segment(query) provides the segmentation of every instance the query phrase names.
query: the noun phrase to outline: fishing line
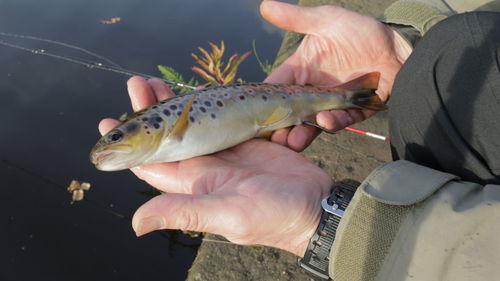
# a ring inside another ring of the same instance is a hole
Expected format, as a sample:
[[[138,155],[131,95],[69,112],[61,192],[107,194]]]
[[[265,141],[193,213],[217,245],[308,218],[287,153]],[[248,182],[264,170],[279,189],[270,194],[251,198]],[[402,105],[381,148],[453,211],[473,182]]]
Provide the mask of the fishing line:
[[[150,79],[153,78],[159,79],[168,84],[183,88],[196,89],[196,87],[146,74],[126,69],[106,57],[99,55],[84,48],[58,41],[33,36],[1,32],[0,30],[0,35],[14,38],[38,41],[45,42],[50,44],[57,45],[76,50],[107,62],[109,66],[99,62],[91,62],[83,60],[50,53],[43,49],[34,49],[8,42],[0,39],[0,45],[2,45],[38,55],[42,55],[77,64],[93,69],[93,68],[125,75],[130,76],[139,76]],[[387,137],[370,132],[350,127],[346,127],[345,130],[387,142],[391,140]]]
[[[106,65],[100,62],[91,62],[79,59],[64,56],[55,54],[42,49],[35,49],[12,43],[0,39],[0,44],[5,46],[24,51],[37,55],[42,55],[65,61],[85,66],[92,69],[98,69],[131,76],[141,76],[148,79],[153,78],[160,79],[168,84],[183,88],[197,89],[196,87],[154,76],[130,70],[124,68],[107,58],[87,50],[83,48],[62,42],[25,35],[15,34],[0,32],[0,35],[23,39],[47,42],[48,43],[58,45],[83,52],[87,54],[105,61],[112,65]]]
[[[120,65],[105,57],[97,54],[86,49],[81,47],[58,41],[43,38],[27,35],[16,34],[12,33],[8,33],[0,31],[0,35],[10,37],[29,40],[45,42],[55,45],[59,45],[67,48],[76,50],[87,54],[105,61],[111,65],[115,67],[121,68],[121,66]]]

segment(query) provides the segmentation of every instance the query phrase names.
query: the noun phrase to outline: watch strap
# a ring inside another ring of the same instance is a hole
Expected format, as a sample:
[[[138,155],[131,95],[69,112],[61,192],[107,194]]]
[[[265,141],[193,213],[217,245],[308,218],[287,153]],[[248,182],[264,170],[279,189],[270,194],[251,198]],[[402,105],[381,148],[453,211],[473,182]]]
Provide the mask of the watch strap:
[[[321,216],[319,225],[310,242],[303,258],[299,259],[300,266],[313,276],[326,280],[329,280],[329,257],[331,247],[335,238],[337,228],[344,213],[355,192],[355,187],[346,183],[341,182],[332,186],[332,193],[329,197],[322,200],[321,205],[323,210]]]

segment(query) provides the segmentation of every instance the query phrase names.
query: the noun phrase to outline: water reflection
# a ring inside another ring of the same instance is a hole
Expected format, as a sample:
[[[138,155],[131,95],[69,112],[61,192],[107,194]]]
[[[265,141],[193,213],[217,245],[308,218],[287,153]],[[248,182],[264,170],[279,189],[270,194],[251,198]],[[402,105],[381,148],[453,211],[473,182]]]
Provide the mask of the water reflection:
[[[96,126],[100,119],[107,116],[117,117],[130,109],[125,86],[126,76],[86,68],[0,46],[0,140],[1,220],[4,224],[0,233],[0,257],[4,270],[0,272],[0,280],[30,280],[35,277],[50,280],[156,280],[169,276],[169,280],[183,280],[196,253],[192,246],[197,243],[175,232],[149,235],[138,240],[131,229],[129,219],[137,207],[148,199],[140,193],[150,189],[127,171],[111,173],[98,172],[88,161],[89,150],[98,138]],[[77,45],[108,57],[129,69],[158,75],[156,64],[171,65],[188,77],[192,75],[189,70],[192,63],[190,55],[199,46],[206,46],[206,42],[225,40],[229,53],[242,53],[250,49],[252,40],[256,39],[260,57],[272,60],[282,37],[279,32],[267,32],[262,26],[262,22],[257,13],[259,1],[201,0],[196,1],[160,0],[141,1],[137,0],[82,1],[44,0],[0,0],[0,31],[33,35],[62,41]],[[92,182],[92,189],[85,197],[89,200],[70,205],[71,195],[63,189],[73,179]],[[240,75],[250,81],[261,81],[264,77],[255,60],[250,58],[242,66]],[[40,42],[16,41],[32,48],[40,48],[70,56],[82,57],[79,53]],[[99,21],[120,16],[122,21],[106,26]]]

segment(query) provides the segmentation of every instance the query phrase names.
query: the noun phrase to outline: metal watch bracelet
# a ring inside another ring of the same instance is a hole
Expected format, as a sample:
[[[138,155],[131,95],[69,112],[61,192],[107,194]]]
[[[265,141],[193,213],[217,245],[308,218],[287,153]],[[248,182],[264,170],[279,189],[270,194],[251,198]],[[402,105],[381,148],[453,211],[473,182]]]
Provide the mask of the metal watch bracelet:
[[[332,193],[329,197],[322,200],[321,205],[323,209],[319,225],[315,233],[309,242],[308,247],[303,258],[299,258],[299,265],[307,272],[314,277],[326,280],[330,279],[329,276],[329,257],[331,248],[336,235],[336,231],[344,212],[352,198],[356,189],[354,185],[342,182],[332,185]]]

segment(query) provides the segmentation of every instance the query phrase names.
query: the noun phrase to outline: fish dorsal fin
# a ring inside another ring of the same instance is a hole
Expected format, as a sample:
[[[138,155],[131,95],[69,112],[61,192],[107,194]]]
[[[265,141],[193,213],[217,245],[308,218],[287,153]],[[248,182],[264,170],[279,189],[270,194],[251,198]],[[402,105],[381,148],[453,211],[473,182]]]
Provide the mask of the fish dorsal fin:
[[[347,90],[356,91],[357,91],[365,89],[377,89],[378,87],[380,77],[380,73],[378,72],[371,72],[349,81],[341,85],[335,87],[338,88],[342,88]]]
[[[291,113],[291,109],[289,107],[288,109],[281,106],[279,106],[264,120],[258,123],[258,125],[262,127],[266,127],[281,121],[288,117]]]
[[[188,127],[188,118],[190,110],[191,107],[195,99],[195,97],[193,97],[186,105],[184,109],[174,125],[168,136],[168,138],[176,139],[181,141]]]

